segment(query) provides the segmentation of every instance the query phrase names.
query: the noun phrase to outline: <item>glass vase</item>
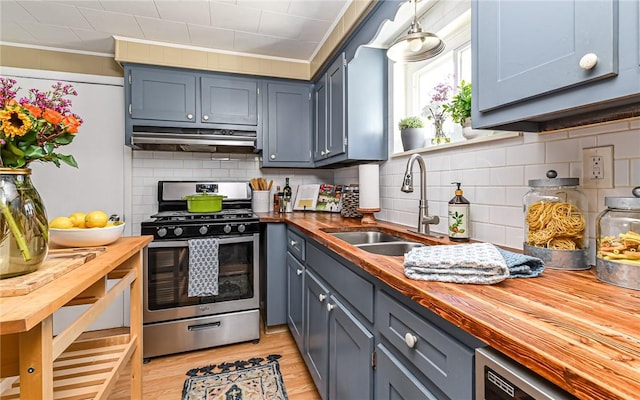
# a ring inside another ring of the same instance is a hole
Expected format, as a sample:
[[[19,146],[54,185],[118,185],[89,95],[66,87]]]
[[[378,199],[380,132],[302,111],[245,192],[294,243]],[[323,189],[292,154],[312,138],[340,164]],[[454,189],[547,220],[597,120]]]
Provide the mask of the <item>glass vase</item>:
[[[431,143],[437,145],[439,144],[450,143],[450,137],[446,136],[443,129],[444,117],[438,116],[435,117],[433,122],[435,131],[435,136],[431,139]]]
[[[30,179],[31,170],[27,168],[16,169],[8,168],[0,168],[0,279],[8,278],[25,274],[36,271],[46,258],[48,251],[48,222],[46,212],[41,198]]]

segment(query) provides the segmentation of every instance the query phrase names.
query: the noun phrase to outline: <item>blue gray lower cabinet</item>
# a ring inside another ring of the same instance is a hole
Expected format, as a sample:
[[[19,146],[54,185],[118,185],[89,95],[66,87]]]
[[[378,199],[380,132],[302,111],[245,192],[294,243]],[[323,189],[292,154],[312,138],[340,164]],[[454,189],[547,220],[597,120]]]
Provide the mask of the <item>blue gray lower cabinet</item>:
[[[335,253],[290,227],[287,232],[288,248],[287,262],[288,324],[305,361],[317,389],[323,400],[418,399],[432,399],[443,400],[474,399],[474,349],[486,345],[481,341],[404,296]]]
[[[376,399],[393,400],[441,400],[434,393],[424,386],[422,382],[407,368],[406,364],[397,359],[383,344],[378,344],[376,351],[377,358],[376,369]]]
[[[304,282],[305,268],[291,253],[287,252],[287,288],[286,292],[287,296],[287,323],[291,333],[300,351],[302,352],[303,346],[303,308]]]
[[[282,325],[287,323],[287,294],[284,287],[287,275],[286,260],[286,236],[287,228],[285,223],[269,223],[263,228],[265,229],[262,236],[262,264],[261,273],[263,277],[262,281],[265,282],[261,290],[266,291],[262,297],[265,303],[264,306],[265,311],[264,316],[266,326]]]

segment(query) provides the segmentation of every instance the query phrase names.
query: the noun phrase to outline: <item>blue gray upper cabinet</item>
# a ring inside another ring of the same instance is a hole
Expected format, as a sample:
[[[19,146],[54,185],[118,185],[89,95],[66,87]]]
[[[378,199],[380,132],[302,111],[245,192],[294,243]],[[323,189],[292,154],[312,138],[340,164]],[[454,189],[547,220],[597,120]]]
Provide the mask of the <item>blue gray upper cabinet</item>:
[[[319,97],[323,94],[316,89],[315,126],[314,137],[316,166],[336,166],[347,165],[363,161],[380,161],[388,159],[387,104],[387,60],[384,50],[361,46],[356,52],[352,60],[347,62],[344,52],[336,58],[315,86],[324,85],[324,98]],[[322,99],[326,99],[326,103],[322,109]],[[324,117],[326,122],[318,121]],[[325,126],[324,131],[318,128]]]
[[[126,93],[130,93],[130,98],[125,98],[129,109],[127,115],[129,125],[141,125],[194,128],[245,130],[258,130],[260,125],[261,99],[259,89],[262,81],[255,78],[216,73],[165,67],[134,65],[125,65],[125,76],[129,77],[129,86]]]
[[[231,124],[250,125],[254,126],[258,124],[258,81],[254,79],[248,80],[249,79],[222,77],[201,77],[202,114],[201,119],[202,123],[213,122]]]
[[[130,118],[167,121],[175,121],[191,123],[196,122],[196,95],[197,77],[192,73],[188,73],[171,70],[165,70],[153,68],[132,68],[130,72],[131,92]]]
[[[298,83],[266,82],[266,98],[264,107],[266,111],[264,126],[268,129],[263,135],[265,141],[263,145],[263,167],[313,167],[311,133],[312,129],[311,122],[312,111],[311,106],[311,83]]]
[[[346,109],[345,105],[346,77],[346,60],[343,52],[330,66],[320,81],[316,85],[314,98],[315,102],[315,119],[314,146],[314,160],[318,161],[327,158],[339,155],[345,153],[345,140],[346,136],[345,127],[346,118],[345,117]]]
[[[474,127],[508,130],[542,131],[595,122],[593,112],[599,112],[597,119],[612,119],[627,116],[640,99],[640,67],[638,59],[640,52],[640,10],[638,1],[599,0],[595,1],[568,0],[552,2],[495,0],[491,1],[473,0],[472,5],[472,37],[473,75],[472,118]]]

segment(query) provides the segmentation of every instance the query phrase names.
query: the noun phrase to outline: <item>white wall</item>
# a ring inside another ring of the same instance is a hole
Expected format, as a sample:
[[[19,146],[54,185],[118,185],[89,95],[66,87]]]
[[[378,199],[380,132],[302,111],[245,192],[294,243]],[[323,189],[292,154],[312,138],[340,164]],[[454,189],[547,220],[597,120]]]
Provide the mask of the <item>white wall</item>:
[[[594,248],[595,222],[597,214],[604,209],[604,196],[622,196],[631,197],[631,188],[640,185],[640,119],[630,121],[616,122],[595,127],[577,128],[566,132],[542,135],[527,133],[521,137],[499,141],[423,153],[427,168],[427,190],[430,214],[439,216],[442,222],[432,229],[438,232],[446,233],[447,202],[454,196],[454,187],[451,182],[460,181],[466,198],[471,202],[470,231],[472,238],[521,249],[524,235],[523,208],[523,196],[528,192],[528,180],[543,178],[547,170],[555,169],[560,177],[582,177],[582,148],[607,145],[614,145],[614,189],[583,189],[589,201],[588,218],[591,241],[591,252],[593,258]],[[394,158],[382,164],[380,173],[381,187],[381,211],[376,218],[413,227],[417,226],[417,216],[419,193],[419,181],[414,181],[414,192],[409,194],[399,191],[408,156]],[[335,171],[335,183],[350,182],[357,180],[357,168],[352,167]],[[418,172],[418,167],[414,165],[414,173]]]

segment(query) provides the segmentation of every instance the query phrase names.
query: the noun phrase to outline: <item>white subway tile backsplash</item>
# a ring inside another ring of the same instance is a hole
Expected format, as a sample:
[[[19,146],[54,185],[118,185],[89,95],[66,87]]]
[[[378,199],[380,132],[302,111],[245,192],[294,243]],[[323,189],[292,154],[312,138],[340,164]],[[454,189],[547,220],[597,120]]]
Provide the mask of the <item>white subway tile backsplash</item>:
[[[519,186],[524,184],[524,166],[512,166],[514,167],[494,168],[490,169],[490,180],[488,184],[495,186]]]
[[[614,186],[625,186],[629,185],[630,177],[629,160],[623,159],[625,160],[614,160]]]
[[[499,148],[497,149],[483,150],[475,153],[475,167],[481,168],[484,167],[500,167],[506,165],[506,148]]]
[[[505,227],[505,234],[506,236],[504,245],[516,249],[523,249],[524,237],[524,228]]]
[[[536,142],[534,143],[515,146],[506,148],[506,165],[521,165],[540,164],[545,162],[545,143]]]
[[[491,207],[489,222],[493,224],[514,227],[522,226],[523,222],[523,209],[520,207],[508,207]]]
[[[591,147],[591,144],[585,144],[589,141],[589,137],[584,139],[570,139],[561,141],[547,142],[546,145],[545,163],[551,163],[582,160],[582,149],[585,147]]]
[[[640,158],[640,134],[636,131],[628,131],[614,134],[606,134],[598,136],[598,146],[610,145],[614,145],[614,159],[625,158]]]
[[[636,159],[630,160],[630,166],[629,171],[630,169],[629,182],[630,186],[640,186],[640,158]]]
[[[462,178],[460,182],[465,185],[472,186],[486,186],[491,185],[491,170],[488,168],[473,168],[475,169],[462,170]]]

